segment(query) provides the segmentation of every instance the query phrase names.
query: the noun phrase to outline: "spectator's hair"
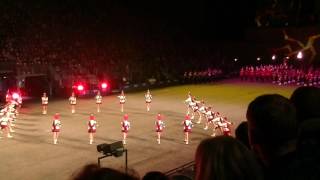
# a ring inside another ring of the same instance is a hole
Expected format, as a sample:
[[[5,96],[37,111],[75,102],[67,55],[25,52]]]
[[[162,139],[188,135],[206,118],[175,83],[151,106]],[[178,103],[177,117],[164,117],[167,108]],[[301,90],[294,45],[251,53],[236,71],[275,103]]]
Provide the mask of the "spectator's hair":
[[[152,171],[147,173],[146,173],[144,177],[143,176],[142,180],[169,180],[169,179],[164,173],[157,171]]]
[[[236,139],[240,141],[242,143],[249,149],[251,149],[249,142],[248,131],[248,122],[246,121],[244,121],[240,123],[236,129],[235,132]]]
[[[100,168],[98,165],[94,164],[89,164],[85,166],[84,166],[79,173],[76,174],[70,179],[75,180],[138,180],[138,178],[132,176],[116,170],[109,168]]]
[[[298,124],[307,119],[316,118],[320,118],[320,113],[319,109],[320,105],[320,88],[314,87],[298,87],[293,93],[290,98],[290,100],[294,105],[296,107]]]
[[[296,139],[297,133],[297,129],[296,112],[295,108],[288,99],[280,95],[276,94],[266,94],[258,97],[249,104],[246,115],[248,121],[249,137],[250,145],[257,144],[263,144],[275,148],[282,145],[287,142],[291,140]]]
[[[176,175],[174,175],[170,177],[170,180],[191,180],[193,179],[185,175],[179,174]]]
[[[196,180],[235,180],[233,179],[242,180],[263,180],[263,174],[260,165],[252,152],[245,147],[242,143],[232,137],[228,136],[216,136],[218,137],[203,140],[197,148],[195,157],[196,169]]]

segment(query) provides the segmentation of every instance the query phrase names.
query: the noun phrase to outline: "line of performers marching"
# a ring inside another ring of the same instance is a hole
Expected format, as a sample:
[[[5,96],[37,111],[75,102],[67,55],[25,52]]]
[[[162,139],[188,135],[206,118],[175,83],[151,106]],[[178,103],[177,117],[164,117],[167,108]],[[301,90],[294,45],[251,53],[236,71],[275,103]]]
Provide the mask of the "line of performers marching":
[[[2,133],[3,134],[8,138],[12,138],[13,137],[11,133],[16,132],[12,129],[15,125],[14,123],[16,122],[18,114],[19,114],[18,110],[20,109],[22,103],[22,99],[19,98],[21,97],[15,97],[13,98],[7,98],[6,101],[7,102],[4,107],[1,108],[0,113],[0,125]],[[2,138],[1,136],[0,138]]]
[[[187,107],[187,112],[184,120],[182,123],[185,136],[184,140],[185,144],[189,144],[189,135],[191,132],[194,123],[192,122],[197,114],[198,118],[197,124],[200,124],[203,118],[206,120],[204,129],[207,130],[211,124],[213,132],[212,136],[216,136],[216,129],[220,130],[220,134],[231,136],[230,126],[232,123],[228,121],[226,117],[222,117],[219,112],[214,112],[212,107],[207,107],[203,101],[199,101],[189,92],[186,100],[184,101]],[[13,123],[16,119],[18,112],[18,107],[22,105],[15,100],[11,100],[1,111],[1,115],[0,122],[1,128],[5,133],[8,138],[12,137],[10,133],[15,131],[11,128],[15,125]],[[59,113],[56,113],[53,118],[52,127],[53,139],[53,143],[57,145],[60,130],[62,125]],[[88,128],[89,138],[89,144],[93,143],[98,124],[93,114],[90,114],[89,119],[87,124]],[[157,143],[160,144],[161,142],[161,135],[165,127],[165,123],[162,116],[159,112],[156,117],[155,124],[155,130],[157,134]],[[125,114],[121,123],[121,130],[123,134],[123,144],[126,144],[127,138],[128,133],[131,127],[128,114]],[[48,108],[48,98],[45,92],[41,99],[42,101],[42,114],[47,114]],[[152,96],[149,89],[145,95],[146,110],[150,111],[152,99]],[[69,100],[71,109],[71,113],[75,113],[77,101],[76,97],[73,92]],[[121,113],[124,111],[124,105],[126,101],[126,97],[123,90],[119,96],[118,95]],[[97,106],[97,113],[101,112],[100,107],[102,103],[102,97],[99,91],[95,97],[96,102]]]
[[[221,135],[231,136],[231,126],[233,123],[229,121],[228,120],[227,118],[222,116],[219,112],[214,112],[212,107],[210,106],[206,106],[204,101],[198,101],[189,91],[187,99],[185,101],[186,107],[187,105],[187,114],[184,123],[185,141],[187,145],[189,141],[189,133],[190,133],[193,126],[192,119],[193,121],[196,115],[198,116],[198,121],[195,123],[200,124],[203,118],[204,120],[205,118],[205,125],[204,130],[208,130],[208,129],[211,124],[212,130],[213,132],[211,136],[216,136],[216,130],[219,130]]]

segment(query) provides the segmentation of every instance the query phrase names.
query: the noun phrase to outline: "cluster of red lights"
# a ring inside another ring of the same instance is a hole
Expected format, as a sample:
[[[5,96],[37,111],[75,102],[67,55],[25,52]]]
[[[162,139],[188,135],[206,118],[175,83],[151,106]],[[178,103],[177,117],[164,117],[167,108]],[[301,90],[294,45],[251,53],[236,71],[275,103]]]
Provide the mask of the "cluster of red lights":
[[[85,83],[76,83],[73,87],[73,89],[77,90],[80,94],[81,93],[83,92],[87,89]],[[99,89],[102,91],[106,91],[108,88],[108,83],[106,82],[101,82],[99,85]]]

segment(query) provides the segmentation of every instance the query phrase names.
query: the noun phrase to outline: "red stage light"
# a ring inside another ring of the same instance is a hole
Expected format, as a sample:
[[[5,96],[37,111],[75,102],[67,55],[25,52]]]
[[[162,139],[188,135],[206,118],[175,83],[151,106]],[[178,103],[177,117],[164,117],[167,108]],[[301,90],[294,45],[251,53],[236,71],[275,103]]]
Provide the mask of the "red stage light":
[[[102,83],[101,86],[104,90],[105,89],[108,87],[108,84],[106,83]]]
[[[77,88],[78,91],[80,91],[84,90],[84,86],[82,85],[78,85]]]

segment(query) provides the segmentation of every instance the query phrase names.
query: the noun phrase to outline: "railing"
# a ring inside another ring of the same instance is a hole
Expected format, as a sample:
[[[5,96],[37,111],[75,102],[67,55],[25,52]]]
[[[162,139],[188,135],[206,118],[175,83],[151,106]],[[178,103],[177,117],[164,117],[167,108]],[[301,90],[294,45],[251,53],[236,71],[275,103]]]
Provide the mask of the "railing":
[[[192,162],[189,162],[185,164],[174,169],[168,171],[163,174],[166,174],[168,177],[178,173],[182,172],[187,169],[191,169],[190,168],[194,169],[195,162],[194,161],[190,161]]]

